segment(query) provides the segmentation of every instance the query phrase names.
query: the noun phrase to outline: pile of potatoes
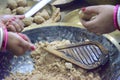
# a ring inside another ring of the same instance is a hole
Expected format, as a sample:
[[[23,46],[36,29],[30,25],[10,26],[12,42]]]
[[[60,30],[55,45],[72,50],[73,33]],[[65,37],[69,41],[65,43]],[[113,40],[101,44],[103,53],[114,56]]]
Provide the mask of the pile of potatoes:
[[[34,15],[28,18],[24,18],[23,21],[25,25],[25,27],[27,27],[33,24],[38,24],[51,23],[58,22],[60,20],[61,16],[60,12],[60,8],[56,8],[55,6],[50,5],[51,9],[51,14],[47,9],[43,9],[38,12]],[[28,0],[8,0],[7,5],[6,9],[7,7],[7,13],[13,14],[16,15],[21,15],[28,11],[32,6],[28,5]]]

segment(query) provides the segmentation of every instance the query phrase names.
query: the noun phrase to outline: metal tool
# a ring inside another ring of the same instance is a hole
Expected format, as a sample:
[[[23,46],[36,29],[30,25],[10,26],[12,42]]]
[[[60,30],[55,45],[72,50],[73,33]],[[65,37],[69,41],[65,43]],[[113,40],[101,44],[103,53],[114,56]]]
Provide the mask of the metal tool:
[[[56,49],[56,50],[49,47],[43,47],[43,49],[53,54],[66,60],[76,65],[85,69],[93,69],[99,67],[101,65],[103,65],[107,62],[108,58],[108,52],[101,44],[97,42],[93,42],[89,41],[89,43],[87,40],[87,42],[76,44],[74,44],[62,46]]]
[[[30,17],[40,10],[41,9],[46,5],[49,3],[56,1],[54,0],[41,0],[36,4],[29,10],[27,10],[29,11],[24,14],[26,18],[27,17]]]

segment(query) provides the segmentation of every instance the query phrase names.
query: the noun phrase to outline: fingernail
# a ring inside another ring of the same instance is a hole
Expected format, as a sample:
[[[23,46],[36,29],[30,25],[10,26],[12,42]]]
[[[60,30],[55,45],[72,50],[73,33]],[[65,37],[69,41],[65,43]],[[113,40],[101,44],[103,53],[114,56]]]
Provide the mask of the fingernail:
[[[9,23],[13,21],[9,20],[8,23],[9,21]]]
[[[15,21],[15,18],[12,18],[12,21]]]
[[[16,17],[12,17],[15,19],[16,19]]]
[[[15,21],[16,17],[14,17],[13,16],[12,21]]]
[[[35,50],[35,46],[31,46],[31,50],[34,51]]]
[[[24,19],[26,17],[24,15],[20,15],[22,16],[18,19]]]
[[[82,11],[84,12],[86,9],[86,7],[81,8]]]

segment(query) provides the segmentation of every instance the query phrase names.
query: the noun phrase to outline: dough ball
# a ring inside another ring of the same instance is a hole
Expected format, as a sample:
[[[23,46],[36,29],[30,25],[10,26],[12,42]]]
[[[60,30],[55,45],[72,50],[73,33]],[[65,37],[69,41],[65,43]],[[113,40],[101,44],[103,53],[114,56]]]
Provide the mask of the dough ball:
[[[47,20],[51,17],[50,16],[46,9],[45,9],[41,12],[39,12],[35,15],[40,15],[41,16],[46,20]]]
[[[70,71],[73,67],[72,63],[65,62],[67,63],[65,63],[66,69],[70,69]]]
[[[52,16],[51,17],[54,22],[55,22],[59,21],[61,17],[60,8],[56,8],[53,12]]]
[[[14,9],[11,11],[13,12],[11,13],[16,15],[17,13],[16,14],[16,9]]]
[[[0,9],[0,15],[7,14],[11,14],[11,10],[8,8],[2,8],[4,9]]]
[[[32,7],[27,6],[26,8],[25,6],[25,12],[26,12]]]
[[[17,2],[18,6],[22,6],[23,7],[27,6],[27,1],[25,0],[17,0]]]
[[[40,24],[46,21],[45,20],[42,16],[35,16],[33,20],[34,20],[35,23]]]
[[[3,10],[4,12],[4,14],[11,14],[12,13],[10,8],[7,8]]]
[[[32,23],[29,27],[34,27],[38,25],[36,23]]]
[[[25,27],[28,26],[30,26],[33,22],[33,18],[31,17],[27,18],[24,18],[23,21],[24,25],[25,23]]]
[[[50,17],[50,19],[45,21],[44,24],[54,23],[54,22]]]
[[[19,7],[16,9],[16,13],[19,14],[24,14],[25,10],[25,8],[23,7]]]
[[[81,9],[79,12],[79,17],[80,19],[83,18],[84,14]]]
[[[8,8],[12,9],[12,10],[16,8],[17,8],[18,5],[17,4],[16,0],[8,0],[8,4],[7,2],[8,6]]]
[[[96,18],[97,14],[93,13],[94,14],[87,15],[82,12],[82,10],[80,10],[79,13],[79,18],[84,20],[88,21],[92,20]]]

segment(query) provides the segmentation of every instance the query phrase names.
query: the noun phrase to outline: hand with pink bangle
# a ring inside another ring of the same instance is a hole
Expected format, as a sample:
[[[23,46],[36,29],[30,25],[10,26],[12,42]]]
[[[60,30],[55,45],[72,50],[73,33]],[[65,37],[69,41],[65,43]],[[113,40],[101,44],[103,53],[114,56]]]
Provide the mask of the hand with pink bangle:
[[[6,47],[8,47],[6,49],[11,52],[15,55],[20,56],[18,55],[22,55],[28,50],[32,51],[36,49],[35,48],[34,44],[32,44],[30,40],[26,35],[19,33],[8,32],[8,39]]]
[[[7,29],[4,29],[0,28],[0,43],[1,51],[7,51],[5,50],[12,52],[13,54],[18,56],[23,54],[28,50],[35,50],[35,48],[34,44],[32,44],[29,38],[25,35],[21,33],[9,32],[7,32]]]
[[[117,16],[116,17],[117,13],[115,10],[117,10],[115,6],[111,5],[98,5],[96,6],[91,6],[84,8],[82,8],[82,11],[84,14],[83,18],[81,18],[81,22],[85,28],[91,32],[98,34],[103,34],[112,32],[116,30],[117,29],[115,25],[116,20]],[[84,18],[86,16],[90,16],[90,18],[93,18],[93,19],[90,19],[86,21]],[[93,17],[93,15],[91,14],[95,14],[94,19]]]
[[[24,15],[1,15],[0,18],[0,26],[5,26],[6,27],[8,31],[17,32],[21,32],[24,28],[24,22],[23,24],[22,19],[24,19]]]
[[[24,25],[21,20],[22,19],[25,17],[22,15],[3,15],[5,16],[0,16],[0,38],[1,36],[0,41],[0,45],[1,51],[5,51],[7,50],[13,53],[13,54],[18,56],[23,54],[28,50],[35,50],[35,48],[34,44],[31,43],[29,38],[25,35],[21,33],[17,33],[20,32],[24,29]]]

